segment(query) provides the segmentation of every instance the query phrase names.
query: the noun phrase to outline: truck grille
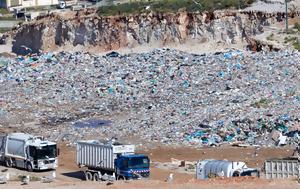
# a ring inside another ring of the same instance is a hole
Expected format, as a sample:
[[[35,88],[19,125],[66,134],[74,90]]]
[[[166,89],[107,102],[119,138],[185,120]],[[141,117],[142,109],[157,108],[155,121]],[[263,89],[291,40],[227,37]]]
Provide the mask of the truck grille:
[[[51,164],[55,162],[55,160],[44,160],[44,164]]]

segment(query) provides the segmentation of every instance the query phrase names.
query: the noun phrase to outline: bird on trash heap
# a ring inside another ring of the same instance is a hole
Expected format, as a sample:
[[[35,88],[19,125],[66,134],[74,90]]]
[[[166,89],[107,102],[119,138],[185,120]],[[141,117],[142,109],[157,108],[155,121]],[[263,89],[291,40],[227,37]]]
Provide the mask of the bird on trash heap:
[[[173,180],[173,173],[169,173],[171,174],[166,178],[165,182],[172,182]]]

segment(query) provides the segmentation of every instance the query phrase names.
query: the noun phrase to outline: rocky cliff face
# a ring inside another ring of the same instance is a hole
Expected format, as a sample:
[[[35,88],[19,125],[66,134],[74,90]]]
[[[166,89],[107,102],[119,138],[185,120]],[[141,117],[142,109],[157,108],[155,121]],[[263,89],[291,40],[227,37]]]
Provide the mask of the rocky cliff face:
[[[253,14],[233,12],[195,13],[180,12],[176,14],[167,14],[153,13],[138,15],[106,17],[100,17],[91,9],[86,11],[79,12],[66,16],[53,14],[22,26],[14,32],[13,52],[20,54],[24,54],[28,53],[27,47],[32,49],[33,52],[55,50],[62,47],[74,47],[78,45],[83,45],[86,49],[93,48],[100,52],[105,51],[118,49],[124,47],[134,47],[147,44],[156,43],[163,45],[167,45],[172,43],[179,44],[191,41],[202,43],[209,41],[220,43],[231,44],[247,42],[252,36],[263,32],[263,27],[277,21],[275,15],[256,13]]]

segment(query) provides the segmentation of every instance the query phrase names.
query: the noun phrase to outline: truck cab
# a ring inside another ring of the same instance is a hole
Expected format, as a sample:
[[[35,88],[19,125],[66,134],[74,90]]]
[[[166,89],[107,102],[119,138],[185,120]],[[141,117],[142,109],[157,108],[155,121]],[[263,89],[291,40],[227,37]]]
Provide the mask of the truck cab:
[[[48,142],[44,142],[37,145],[31,145],[27,147],[28,155],[28,160],[29,158],[32,166],[33,171],[34,170],[40,170],[53,169],[57,168],[57,161],[58,151],[57,147],[55,143]],[[29,168],[26,169],[30,169],[30,166]]]
[[[135,179],[148,178],[150,175],[150,168],[149,170],[150,165],[150,161],[148,157],[148,156],[141,154],[131,154],[127,155],[119,155],[115,160],[115,167],[116,171],[117,179]]]

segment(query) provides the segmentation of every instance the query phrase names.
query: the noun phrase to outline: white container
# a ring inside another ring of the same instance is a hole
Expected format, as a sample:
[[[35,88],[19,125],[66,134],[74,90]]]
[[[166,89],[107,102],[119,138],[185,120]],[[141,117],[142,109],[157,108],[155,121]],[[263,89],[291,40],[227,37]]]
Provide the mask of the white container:
[[[256,169],[252,169],[248,168],[244,162],[236,162],[221,160],[205,160],[201,161],[198,161],[196,169],[196,178],[199,179],[208,179],[210,175],[212,175],[226,177],[240,176],[247,171],[256,171]]]

